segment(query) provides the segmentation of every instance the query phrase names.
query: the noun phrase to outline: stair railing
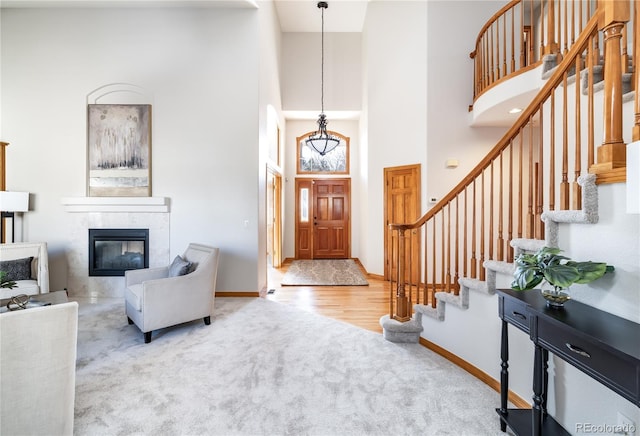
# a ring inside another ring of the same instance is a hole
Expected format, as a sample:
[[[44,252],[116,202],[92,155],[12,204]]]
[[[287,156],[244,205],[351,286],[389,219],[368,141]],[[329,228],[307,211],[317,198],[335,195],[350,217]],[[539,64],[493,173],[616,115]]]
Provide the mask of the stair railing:
[[[552,67],[566,55],[584,29],[584,24],[596,13],[596,5],[614,1],[629,5],[627,1],[613,0],[530,0],[513,0],[500,9],[483,27],[477,37],[474,49],[470,56],[474,61],[474,101],[490,88],[517,75],[537,67],[546,59]],[[631,30],[626,24],[622,30],[622,58],[621,63],[624,74],[634,71],[633,64],[637,62],[637,57],[629,55],[629,47],[634,45],[634,41],[628,37],[629,33],[636,35],[636,27]],[[601,40],[596,40],[594,53],[599,57]],[[598,64],[600,58],[593,60]]]
[[[594,14],[538,94],[500,141],[476,167],[451,191],[423,216],[414,223],[389,224],[392,242],[390,256],[394,274],[390,274],[390,317],[399,321],[411,320],[413,304],[436,305],[435,292],[459,293],[461,276],[485,281],[485,260],[513,261],[514,253],[509,241],[515,238],[544,239],[544,222],[540,219],[543,210],[582,210],[582,177],[596,163],[596,154],[607,144],[606,127],[603,145],[597,148],[594,136],[595,116],[594,89],[596,62],[600,57],[600,29],[608,24]],[[621,74],[619,67],[606,72],[605,79],[619,81],[613,74]],[[609,118],[606,100],[619,98],[605,95],[604,120]],[[619,50],[617,57],[609,52],[604,54],[621,62]],[[622,123],[621,117],[610,124]],[[605,86],[604,94],[613,91]]]

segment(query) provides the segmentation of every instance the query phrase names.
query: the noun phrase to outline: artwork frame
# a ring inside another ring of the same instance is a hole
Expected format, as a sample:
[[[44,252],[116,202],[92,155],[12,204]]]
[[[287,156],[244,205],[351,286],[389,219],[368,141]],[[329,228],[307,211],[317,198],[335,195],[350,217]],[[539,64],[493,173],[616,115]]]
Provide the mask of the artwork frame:
[[[140,197],[151,196],[151,182],[152,106],[148,104],[88,104],[87,111],[87,191],[89,197]]]
[[[296,150],[297,174],[339,174],[344,175],[350,173],[350,138],[334,131],[328,131],[329,134],[340,139],[340,143],[336,148],[326,155],[322,156],[305,144],[305,140],[317,132],[313,131],[296,138]]]

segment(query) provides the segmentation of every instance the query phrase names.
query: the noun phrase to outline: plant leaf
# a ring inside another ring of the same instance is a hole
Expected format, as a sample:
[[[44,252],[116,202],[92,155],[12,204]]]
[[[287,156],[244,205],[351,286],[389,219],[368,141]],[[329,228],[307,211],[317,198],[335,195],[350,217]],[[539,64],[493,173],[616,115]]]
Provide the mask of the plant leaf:
[[[606,263],[588,262],[571,262],[571,266],[575,267],[581,275],[575,282],[580,284],[589,283],[603,276],[607,270],[607,266]]]
[[[577,268],[569,265],[558,265],[550,266],[544,270],[544,278],[551,284],[559,287],[566,288],[580,279],[581,275]]]

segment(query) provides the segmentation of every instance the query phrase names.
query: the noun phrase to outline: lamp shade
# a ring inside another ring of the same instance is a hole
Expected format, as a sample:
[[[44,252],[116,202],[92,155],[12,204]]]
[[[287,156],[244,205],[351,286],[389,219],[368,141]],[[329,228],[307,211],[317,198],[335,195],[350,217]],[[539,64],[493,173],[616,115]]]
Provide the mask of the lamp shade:
[[[5,212],[27,212],[29,208],[29,192],[0,191],[0,211]]]

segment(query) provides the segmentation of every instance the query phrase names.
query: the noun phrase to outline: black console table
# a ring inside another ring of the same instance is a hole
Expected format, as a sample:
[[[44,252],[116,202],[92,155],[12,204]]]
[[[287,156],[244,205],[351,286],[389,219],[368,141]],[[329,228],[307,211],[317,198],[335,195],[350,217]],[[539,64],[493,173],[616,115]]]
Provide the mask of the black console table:
[[[499,298],[499,315],[502,321],[501,340],[501,404],[497,411],[501,420],[501,430],[506,431],[507,425],[517,435],[571,435],[546,412],[548,379],[548,353],[551,352],[636,405],[640,407],[640,347],[638,341],[640,337],[640,325],[576,301],[568,301],[563,309],[548,308],[539,290],[519,291],[501,289],[497,291]],[[535,346],[533,384],[533,404],[531,409],[508,409],[508,323],[529,335]]]

